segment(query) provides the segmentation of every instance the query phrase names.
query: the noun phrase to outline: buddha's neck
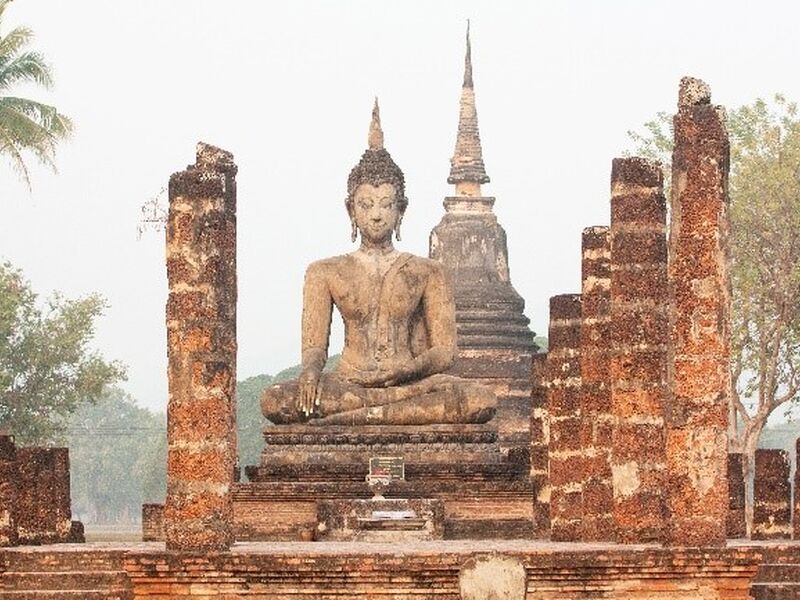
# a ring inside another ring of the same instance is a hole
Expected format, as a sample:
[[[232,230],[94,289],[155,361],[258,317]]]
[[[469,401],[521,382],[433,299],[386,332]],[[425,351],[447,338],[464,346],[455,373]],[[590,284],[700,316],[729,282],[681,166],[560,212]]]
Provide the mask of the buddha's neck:
[[[377,243],[362,239],[359,251],[368,255],[387,255],[392,253],[394,249],[391,239]]]

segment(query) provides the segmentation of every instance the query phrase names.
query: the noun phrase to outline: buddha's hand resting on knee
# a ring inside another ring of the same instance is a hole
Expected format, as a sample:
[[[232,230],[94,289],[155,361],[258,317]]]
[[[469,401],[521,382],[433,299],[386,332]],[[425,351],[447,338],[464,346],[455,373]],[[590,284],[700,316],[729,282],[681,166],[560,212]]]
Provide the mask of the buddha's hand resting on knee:
[[[315,413],[316,409],[319,405],[318,391],[320,376],[320,372],[314,369],[309,369],[302,372],[298,379],[299,388],[297,402],[297,409],[304,417],[308,417]]]

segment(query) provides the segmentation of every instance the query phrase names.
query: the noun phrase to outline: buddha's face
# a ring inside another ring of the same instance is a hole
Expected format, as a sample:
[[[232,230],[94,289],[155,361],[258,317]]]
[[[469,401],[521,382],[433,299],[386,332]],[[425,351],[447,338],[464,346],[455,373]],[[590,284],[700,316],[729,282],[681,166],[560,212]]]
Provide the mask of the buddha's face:
[[[358,186],[353,196],[353,217],[363,239],[372,243],[382,243],[390,240],[393,232],[401,215],[396,200],[396,191],[394,185],[388,183],[384,183],[377,186],[365,183]]]

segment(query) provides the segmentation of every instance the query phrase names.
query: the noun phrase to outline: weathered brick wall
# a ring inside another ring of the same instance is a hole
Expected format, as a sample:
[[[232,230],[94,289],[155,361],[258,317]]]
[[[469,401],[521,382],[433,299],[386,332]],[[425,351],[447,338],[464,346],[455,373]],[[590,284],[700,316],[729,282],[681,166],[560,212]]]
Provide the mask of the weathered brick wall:
[[[610,365],[612,408],[615,422],[612,445],[612,474],[614,489],[614,520],[618,541],[635,543],[662,540],[665,517],[663,492],[665,481],[664,401],[666,390],[666,349],[668,337],[666,254],[666,204],[663,192],[663,175],[659,164],[640,158],[619,158],[613,160],[611,182],[610,269],[611,356]]]
[[[168,404],[168,482],[165,510],[165,533],[168,548],[179,550],[227,549],[233,541],[231,486],[235,470],[236,280],[236,168],[231,153],[200,143],[198,147],[196,164],[170,177],[167,234],[167,270],[169,289],[166,315],[168,350],[169,399]]]
[[[581,368],[581,443],[585,466],[582,496],[582,530],[580,536],[581,541],[614,540],[613,517],[613,490],[610,464],[613,424],[609,370],[610,308],[610,248],[607,227],[589,227],[582,231],[582,306],[580,358]]]
[[[248,598],[270,600],[356,598],[435,598],[443,600],[460,600],[459,571],[477,554],[441,552],[431,556],[386,553],[383,548],[370,554],[343,555],[313,553],[299,557],[262,555],[197,557],[189,563],[176,556],[163,555],[144,559],[129,558],[125,563],[137,598],[150,598],[149,594],[162,594],[174,600],[218,597],[227,593],[232,597],[246,592]],[[657,551],[647,552],[641,559],[622,555],[618,552],[545,552],[532,556],[509,554],[524,565],[527,584],[526,600],[573,600],[579,597],[586,600],[614,599],[619,600],[744,600],[748,598],[749,582],[757,568],[745,554],[725,556],[703,556],[696,552],[676,552],[668,557]]]
[[[730,381],[730,282],[728,268],[728,189],[729,145],[723,108],[710,104],[710,91],[703,81],[684,77],[680,84],[678,111],[673,120],[675,141],[672,161],[671,218],[669,249],[670,314],[671,336],[669,348],[668,375],[670,395],[666,410],[668,491],[667,502],[669,516],[666,540],[670,544],[697,546],[724,545],[726,537],[725,519],[728,508],[727,477],[727,435]]]
[[[728,507],[726,519],[726,533],[728,539],[747,538],[745,506],[746,491],[743,470],[743,455],[739,453],[729,453],[727,463],[728,493]]]
[[[165,541],[164,524],[164,504],[149,503],[142,505],[142,537],[143,541]]]
[[[20,544],[39,544],[64,542],[69,541],[72,527],[71,515],[69,459],[67,448],[52,448],[28,447],[16,449],[18,480],[15,513],[18,540]]]
[[[0,547],[14,545],[17,541],[16,519],[15,514],[17,489],[16,449],[11,436],[0,436]]]
[[[98,546],[85,548],[31,547],[0,549],[0,590],[13,592],[8,595],[31,600],[105,598],[123,600],[212,599],[245,597],[254,600],[322,600],[372,598],[459,600],[459,572],[473,561],[495,556],[519,562],[525,568],[527,600],[732,600],[736,599],[779,600],[794,598],[798,574],[796,546],[791,543],[723,548],[630,548],[601,544],[590,547],[555,547],[547,544],[521,546],[516,542],[498,542],[490,549],[476,550],[472,543],[429,542],[423,547],[412,544],[264,544],[257,549],[243,545],[228,553],[174,553],[152,546],[134,546],[127,549]]]
[[[775,449],[757,449],[755,456],[754,497],[754,512],[751,538],[755,540],[789,539],[792,533],[791,518],[791,502],[790,469],[789,457],[786,451]]]
[[[580,349],[581,327],[581,296],[577,294],[565,294],[551,297],[550,304],[549,347],[547,358],[547,388],[550,441],[549,446],[550,505],[551,540],[559,541],[578,541],[581,535],[582,497],[584,478],[584,454],[581,442],[581,415],[580,411],[581,375]]]
[[[549,428],[549,421],[547,415],[547,390],[545,384],[547,360],[547,353],[533,354],[531,376],[532,387],[531,398],[530,431],[531,435],[530,466],[530,473],[535,495],[533,503],[533,537],[538,538],[545,538],[549,536],[550,528],[550,519],[549,512],[550,492],[548,466]]]

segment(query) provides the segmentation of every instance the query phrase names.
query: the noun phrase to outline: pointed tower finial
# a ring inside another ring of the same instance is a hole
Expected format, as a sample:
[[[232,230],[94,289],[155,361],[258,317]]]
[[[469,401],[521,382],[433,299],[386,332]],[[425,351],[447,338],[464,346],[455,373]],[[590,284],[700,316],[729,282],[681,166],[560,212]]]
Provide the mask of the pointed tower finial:
[[[472,72],[470,29],[470,23],[468,19],[467,26],[465,64],[464,79],[460,104],[460,110],[457,137],[454,154],[451,160],[451,170],[447,182],[456,185],[456,196],[481,197],[480,185],[491,181],[486,173],[482,157],[482,151],[479,133]]]
[[[379,105],[377,96],[376,95],[372,114],[372,118],[369,129],[368,140],[368,148],[371,150],[379,150],[384,148],[384,135],[382,129],[381,129]]]
[[[467,23],[466,44],[465,67],[463,85],[463,87],[473,88],[472,69],[471,54],[470,31],[470,21],[468,18]]]

